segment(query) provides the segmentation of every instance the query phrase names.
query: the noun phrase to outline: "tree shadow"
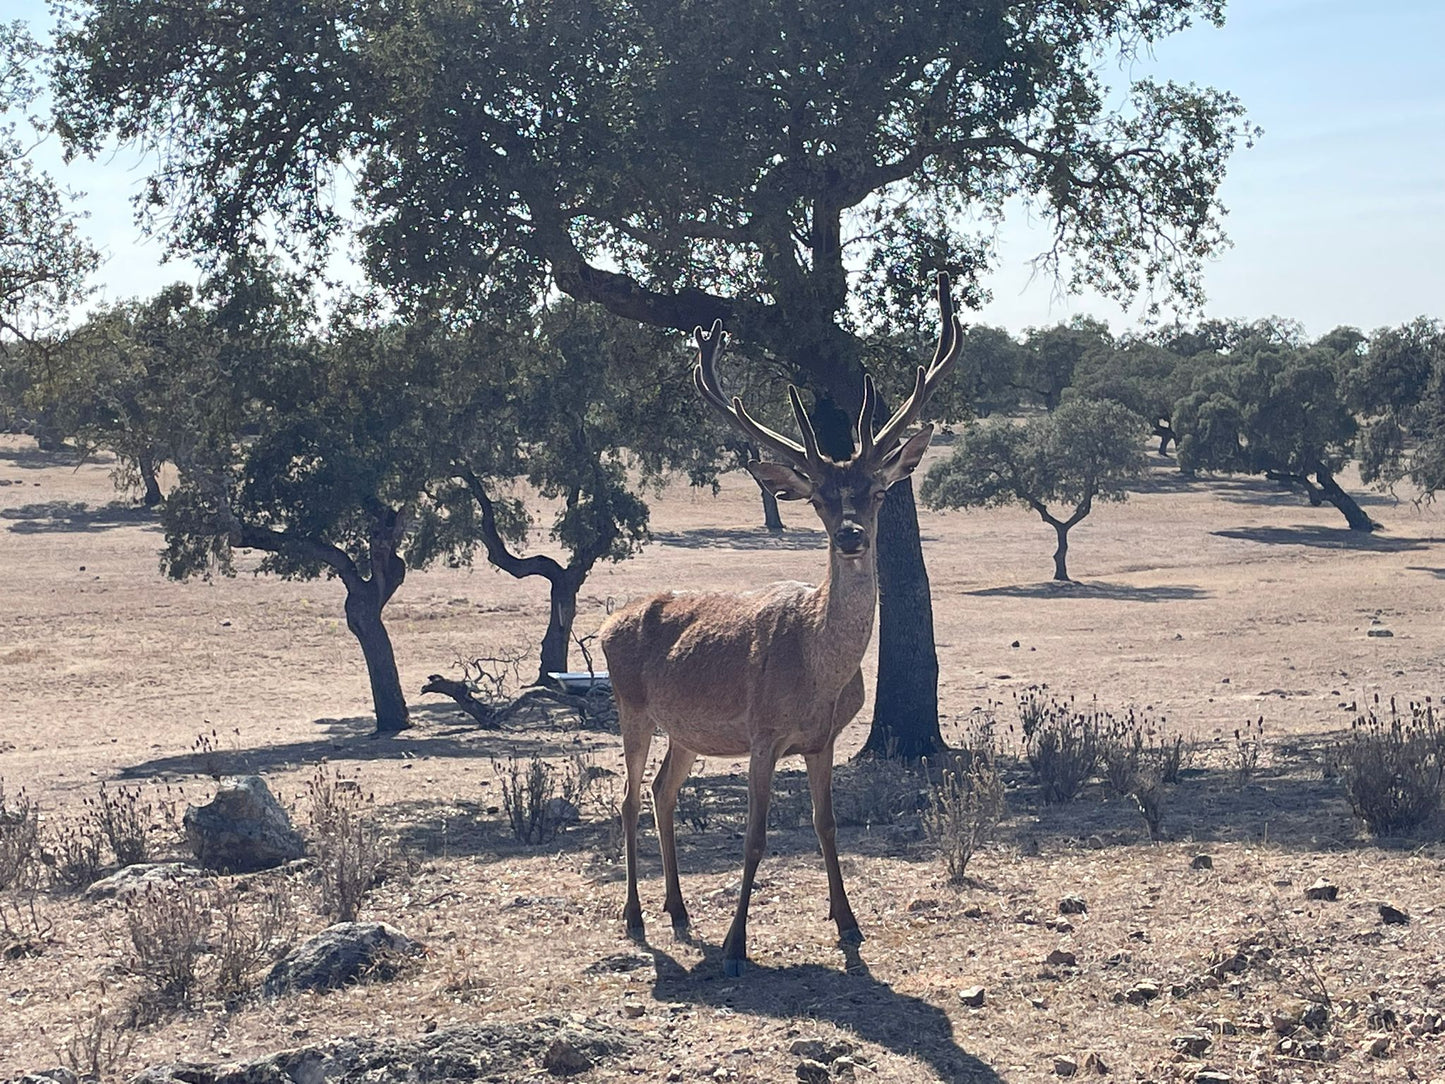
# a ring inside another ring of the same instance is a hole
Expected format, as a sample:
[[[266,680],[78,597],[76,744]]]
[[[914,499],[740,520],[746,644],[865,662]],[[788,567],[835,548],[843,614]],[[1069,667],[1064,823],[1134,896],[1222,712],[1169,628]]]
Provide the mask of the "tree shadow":
[[[1294,525],[1289,527],[1258,526],[1233,528],[1211,532],[1215,536],[1265,544],[1305,546],[1330,549],[1348,549],[1379,552],[1400,552],[1424,549],[1443,540],[1434,538],[1408,538],[1392,537],[1376,532],[1354,531],[1344,527],[1336,528],[1311,525]]]
[[[1407,566],[1407,570],[1426,573],[1439,579],[1445,579],[1445,568],[1439,567],[1415,566]]]
[[[562,755],[577,748],[573,736],[551,731],[484,730],[462,722],[468,718],[449,704],[410,705],[413,728],[392,736],[376,736],[373,716],[316,719],[321,735],[308,740],[246,748],[226,746],[225,736],[217,736],[205,747],[181,754],[159,757],[123,768],[117,778],[132,779],[190,775],[213,776],[256,774],[301,768],[327,760],[335,762],[364,762],[426,758],[496,758]]]
[[[74,448],[64,447],[54,450],[41,450],[34,442],[22,447],[0,447],[0,462],[6,462],[19,469],[36,470],[63,467],[73,469],[80,465],[81,457]]]
[[[751,963],[741,980],[723,977],[720,946],[699,943],[706,957],[689,969],[659,947],[643,942],[653,958],[656,974],[652,995],[661,1002],[687,1003],[784,1020],[800,1016],[827,1021],[904,1058],[920,1060],[930,1066],[940,1080],[965,1084],[991,1084],[1002,1080],[988,1064],[959,1046],[949,1017],[943,1010],[916,996],[901,994],[871,974],[858,946],[840,946],[846,967],[839,970],[811,963],[779,966]]]
[[[1044,581],[1031,584],[1010,585],[972,590],[964,593],[975,597],[1001,597],[1031,599],[1063,598],[1094,599],[1134,602],[1156,602],[1190,600],[1208,597],[1210,593],[1194,585],[1161,585],[1146,587],[1103,582],[1059,581]]]
[[[160,530],[157,510],[118,502],[113,502],[93,508],[82,501],[54,501],[33,503],[0,511],[0,517],[17,521],[8,528],[14,533],[46,533],[59,532],[74,533],[95,532],[124,526],[139,525],[150,530]]]

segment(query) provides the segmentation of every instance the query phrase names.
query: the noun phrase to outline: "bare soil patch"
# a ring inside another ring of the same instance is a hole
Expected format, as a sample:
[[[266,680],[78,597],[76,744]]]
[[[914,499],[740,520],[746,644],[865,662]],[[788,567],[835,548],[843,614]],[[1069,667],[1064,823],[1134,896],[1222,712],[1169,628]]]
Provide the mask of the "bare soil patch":
[[[1052,532],[1021,511],[921,516],[934,597],[945,733],[959,742],[978,713],[992,711],[1006,737],[1014,694],[1034,684],[1115,710],[1136,706],[1199,740],[1199,753],[1167,801],[1163,843],[1151,843],[1138,812],[1093,784],[1076,803],[1045,808],[1021,767],[1009,767],[1009,819],[955,889],[908,817],[869,819],[866,805],[839,834],[850,898],[869,940],[847,952],[835,945],[800,765],[785,761],[749,930],[754,966],[742,980],[724,979],[718,958],[739,876],[745,764],[709,759],[691,790],[696,825],[680,834],[680,861],[696,939],[675,944],[662,912],[661,870],[646,817],[642,890],[650,942],[626,941],[619,923],[623,890],[610,809],[616,779],[602,774],[573,825],[542,846],[519,845],[505,827],[497,768],[513,756],[621,770],[617,735],[538,713],[500,731],[478,731],[444,698],[414,698],[416,728],[396,740],[373,741],[363,658],[343,622],[340,586],[251,576],[176,585],[158,573],[156,521],[115,498],[104,462],[77,467],[21,438],[0,438],[0,705],[0,778],[39,804],[44,826],[79,817],[100,786],[137,789],[157,806],[209,799],[213,773],[259,772],[304,825],[305,787],[321,760],[357,779],[398,844],[398,861],[361,911],[424,942],[428,952],[389,980],[321,994],[194,1003],[134,1024],[106,1072],[124,1078],[151,1064],[245,1060],[343,1037],[365,1050],[469,1030],[513,1036],[568,1025],[617,1038],[574,1079],[787,1081],[819,1050],[834,1075],[894,1081],[1044,1081],[1068,1067],[1118,1080],[1210,1080],[1204,1067],[1238,1081],[1445,1080],[1445,854],[1437,826],[1405,841],[1364,839],[1328,769],[1327,745],[1374,695],[1418,698],[1445,690],[1445,522],[1439,509],[1373,495],[1368,508],[1389,530],[1357,538],[1338,517],[1260,480],[1182,479],[1164,463],[1128,504],[1101,507],[1070,535],[1074,586],[1048,584]],[[99,1008],[122,1006],[135,990],[123,902],[42,891],[25,945],[0,958],[0,1078],[50,1066]],[[580,602],[579,632],[600,625],[608,604],[670,585],[726,588],[821,575],[823,540],[802,510],[786,509],[787,534],[764,533],[752,481],[735,475],[716,497],[675,486],[653,505],[654,542],[639,559],[595,573]],[[482,567],[411,574],[387,613],[406,689],[464,659],[541,638],[545,590]],[[295,902],[299,937],[327,925],[308,873],[278,875]],[[1234,730],[1263,718],[1261,762],[1241,780]],[[492,1068],[508,1081],[546,1077],[540,1054],[518,1039],[516,1065]],[[839,755],[850,758],[866,737],[869,701]],[[1305,898],[1319,877],[1339,885],[1336,901]],[[1409,913],[1408,925],[1382,923],[1381,902]],[[860,776],[839,771],[840,808]],[[1085,913],[1060,915],[1060,899],[1084,898]],[[960,990],[984,987],[983,1007],[964,1005]]]

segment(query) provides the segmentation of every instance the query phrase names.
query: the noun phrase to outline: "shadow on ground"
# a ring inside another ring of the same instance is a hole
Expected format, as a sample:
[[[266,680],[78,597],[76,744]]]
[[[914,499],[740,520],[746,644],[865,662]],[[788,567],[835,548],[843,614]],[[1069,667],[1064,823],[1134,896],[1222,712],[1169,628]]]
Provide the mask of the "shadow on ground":
[[[691,1004],[780,1019],[799,1017],[825,1020],[899,1056],[924,1062],[943,1080],[963,1084],[988,1084],[1002,1080],[991,1067],[959,1046],[948,1014],[918,997],[901,994],[872,975],[862,957],[868,946],[842,948],[846,968],[837,970],[810,963],[778,967],[751,963],[741,980],[723,977],[720,946],[704,945],[705,958],[690,970],[659,948],[648,944],[657,971],[652,995],[660,1001]]]
[[[714,548],[740,550],[814,550],[826,547],[826,540],[822,531],[810,528],[791,528],[781,533],[772,533],[760,527],[752,528],[702,528],[679,531],[660,531],[653,534],[654,541],[661,545],[692,549]]]
[[[1309,525],[1295,525],[1288,527],[1259,526],[1241,527],[1211,532],[1215,536],[1265,544],[1302,546],[1332,549],[1349,549],[1380,552],[1400,552],[1424,549],[1443,540],[1434,538],[1407,538],[1393,537],[1377,532],[1354,531],[1344,527],[1334,528]]]
[[[84,502],[58,501],[32,503],[0,512],[0,517],[15,521],[8,529],[17,533],[94,532],[129,525],[140,525],[152,530],[159,530],[158,514],[155,510],[120,502],[113,502],[94,508]]]
[[[365,762],[387,760],[419,761],[428,758],[463,758],[478,759],[566,755],[578,748],[585,733],[529,727],[506,730],[483,730],[467,723],[468,717],[446,704],[411,705],[412,728],[395,736],[377,737],[374,718],[369,716],[315,720],[320,735],[308,740],[246,748],[227,747],[224,735],[214,740],[214,747],[145,761],[122,769],[117,777],[130,780],[179,775],[217,776],[262,773],[300,768],[328,760],[335,762]]]
[[[980,597],[1000,597],[1038,599],[1098,599],[1114,601],[1153,602],[1192,600],[1208,597],[1210,593],[1194,585],[1177,585],[1139,586],[1103,582],[1057,581],[1044,581],[1038,583],[1000,586],[969,591],[964,594]]]
[[[7,463],[11,466],[22,469],[46,469],[58,467],[73,469],[80,463],[80,455],[75,449],[67,447],[49,451],[42,451],[31,441],[22,447],[0,447],[0,463]]]

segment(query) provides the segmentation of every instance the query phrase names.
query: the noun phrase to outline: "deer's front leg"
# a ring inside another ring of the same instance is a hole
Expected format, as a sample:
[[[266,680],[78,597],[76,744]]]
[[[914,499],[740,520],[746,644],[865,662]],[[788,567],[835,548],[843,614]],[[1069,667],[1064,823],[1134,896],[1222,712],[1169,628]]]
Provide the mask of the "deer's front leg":
[[[637,830],[641,807],[641,787],[652,736],[652,724],[627,708],[619,700],[619,722],[622,733],[626,768],[626,786],[620,809],[624,839],[627,879],[627,893],[623,916],[628,936],[640,941],[644,935],[644,921],[637,888]]]
[[[767,817],[772,781],[777,755],[774,749],[755,750],[751,754],[749,769],[749,803],[745,842],[744,867],[736,913],[723,945],[724,975],[735,977],[742,975],[746,964],[746,927],[749,903],[757,867],[765,849]]]
[[[813,809],[813,820],[828,877],[830,910],[828,917],[836,921],[841,943],[859,944],[865,939],[846,897],[836,849],[836,823],[831,800],[831,786],[834,750],[831,744],[816,754],[804,755]]]
[[[675,936],[684,937],[691,923],[681,894],[676,853],[675,828],[675,812],[679,790],[696,760],[696,754],[678,745],[676,739],[670,739],[667,753],[653,781],[654,808],[664,871],[666,890],[664,909],[671,917]]]

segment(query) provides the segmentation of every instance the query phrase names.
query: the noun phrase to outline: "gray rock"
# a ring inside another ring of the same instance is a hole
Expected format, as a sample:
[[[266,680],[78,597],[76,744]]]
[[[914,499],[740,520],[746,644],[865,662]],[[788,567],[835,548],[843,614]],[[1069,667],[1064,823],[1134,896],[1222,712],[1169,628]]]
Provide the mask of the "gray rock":
[[[584,1072],[592,1067],[592,1060],[565,1037],[559,1036],[553,1040],[542,1058],[542,1065],[552,1076],[568,1076]]]
[[[420,943],[385,923],[338,923],[311,938],[278,962],[266,978],[264,988],[266,995],[273,997],[297,990],[329,990],[363,979],[389,979],[397,973],[406,958],[419,955],[423,950]]]
[[[136,893],[142,893],[155,886],[165,886],[202,881],[212,883],[200,869],[178,862],[139,864],[126,867],[88,886],[82,894],[84,899],[93,900],[128,897]]]
[[[985,1003],[985,988],[981,986],[973,986],[962,989],[958,992],[958,997],[962,1005],[972,1008],[982,1008]]]
[[[1157,998],[1161,992],[1160,986],[1156,983],[1145,980],[1137,983],[1124,993],[1124,999],[1131,1004],[1144,1004]]]
[[[1081,914],[1087,912],[1087,903],[1082,897],[1075,895],[1067,895],[1059,901],[1058,909],[1060,914]]]
[[[1191,861],[1191,868],[1197,870],[1208,870],[1213,868],[1213,863],[1212,856],[1205,854],[1197,854]]]
[[[302,857],[306,851],[304,841],[292,826],[288,816],[258,775],[223,778],[213,800],[206,805],[188,807],[182,819],[188,844],[202,866],[208,869],[237,873],[273,868]]]
[[[1060,1055],[1053,1058],[1053,1072],[1060,1077],[1072,1077],[1078,1072],[1078,1063],[1072,1056]]]
[[[1212,1044],[1212,1039],[1208,1034],[1199,1032],[1176,1035],[1171,1041],[1171,1045],[1176,1051],[1189,1056],[1198,1057],[1204,1055],[1209,1049]]]
[[[469,1026],[440,1030],[417,1039],[342,1038],[242,1062],[206,1063],[180,1062],[148,1068],[132,1079],[132,1084],[355,1084],[455,1084],[458,1080],[504,1084],[518,1080],[523,1066],[536,1066],[559,1038],[595,1065],[639,1048],[637,1035],[590,1020],[566,1020],[551,1015],[519,1023]]]
[[[1338,886],[1320,877],[1312,884],[1305,889],[1305,895],[1307,899],[1318,901],[1334,901],[1338,898]]]
[[[578,824],[581,819],[581,812],[578,806],[564,798],[554,797],[547,802],[545,809],[545,816],[547,824],[554,826],[563,827]]]
[[[828,1066],[821,1062],[805,1058],[799,1062],[796,1068],[796,1077],[805,1084],[826,1084],[830,1079],[831,1074]]]
[[[1075,967],[1077,963],[1076,953],[1062,948],[1056,948],[1050,952],[1046,958],[1045,963],[1051,966]]]
[[[49,1069],[32,1071],[15,1078],[12,1084],[80,1084],[80,1079],[76,1073],[68,1068],[60,1067]]]
[[[1407,913],[1388,904],[1382,903],[1377,907],[1383,923],[1393,925],[1405,925],[1410,923],[1410,917]]]

